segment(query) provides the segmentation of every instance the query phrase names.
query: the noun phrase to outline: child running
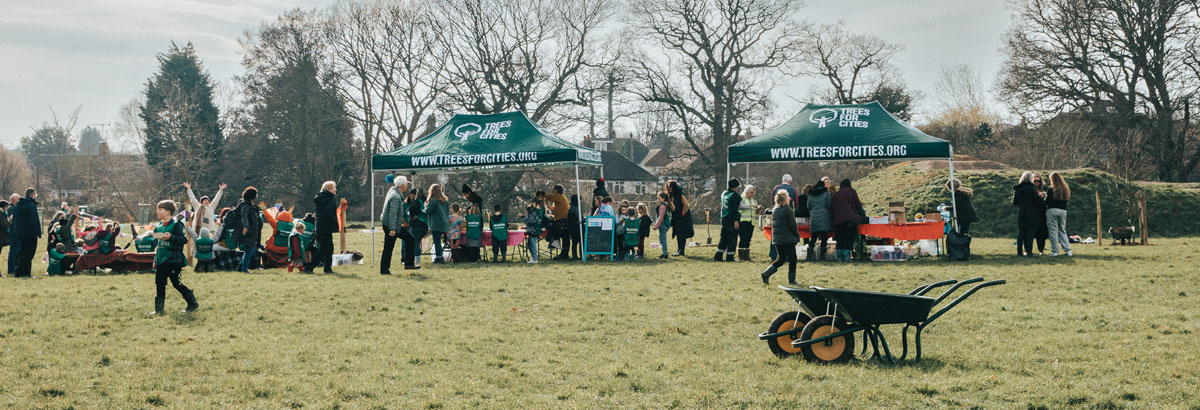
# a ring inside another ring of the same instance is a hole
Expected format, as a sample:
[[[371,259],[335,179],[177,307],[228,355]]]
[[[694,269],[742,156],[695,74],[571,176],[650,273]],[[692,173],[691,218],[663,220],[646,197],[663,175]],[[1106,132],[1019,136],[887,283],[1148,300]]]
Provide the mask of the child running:
[[[199,307],[193,291],[182,284],[180,277],[181,269],[187,264],[182,250],[187,241],[182,222],[177,221],[173,217],[177,209],[175,203],[170,200],[162,200],[157,205],[157,216],[160,222],[154,228],[153,236],[157,241],[157,248],[154,261],[155,269],[155,283],[156,287],[155,310],[150,314],[155,315],[164,314],[165,290],[168,280],[181,295],[188,304],[183,312],[193,312]]]

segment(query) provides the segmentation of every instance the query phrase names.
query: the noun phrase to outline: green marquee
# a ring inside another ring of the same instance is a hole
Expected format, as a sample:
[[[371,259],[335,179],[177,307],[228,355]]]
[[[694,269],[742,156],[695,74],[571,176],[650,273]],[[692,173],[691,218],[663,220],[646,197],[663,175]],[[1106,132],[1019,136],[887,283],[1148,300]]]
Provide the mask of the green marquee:
[[[486,169],[510,166],[549,167],[602,164],[600,152],[561,140],[552,133],[534,124],[523,112],[516,111],[498,114],[480,115],[457,114],[436,130],[419,140],[397,149],[372,156],[372,170],[386,170],[409,171],[413,173],[439,173],[461,171],[465,169]]]
[[[945,158],[951,158],[951,147],[948,141],[930,136],[896,118],[876,102],[862,104],[842,105],[807,105],[796,115],[779,127],[762,135],[728,146],[729,163],[795,162],[801,161],[887,160]]]

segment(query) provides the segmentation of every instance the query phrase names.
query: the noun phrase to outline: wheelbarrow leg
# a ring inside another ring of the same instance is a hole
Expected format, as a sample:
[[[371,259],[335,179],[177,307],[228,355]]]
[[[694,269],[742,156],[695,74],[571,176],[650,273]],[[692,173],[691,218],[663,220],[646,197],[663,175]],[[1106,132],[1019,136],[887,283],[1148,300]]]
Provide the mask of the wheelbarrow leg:
[[[874,330],[871,330],[864,333],[870,337],[870,342],[872,349],[872,359],[878,359],[882,360],[883,358],[880,354],[878,339],[876,335]]]
[[[918,327],[915,336],[916,354],[915,358],[915,362],[919,362],[921,358],[921,342],[920,340],[921,332],[923,329],[922,327]]]
[[[883,348],[884,356],[880,357],[884,359],[889,363],[895,363],[896,361],[891,353],[885,338],[881,331],[878,330],[878,324],[872,328],[877,335]]]
[[[902,331],[902,353],[898,360],[902,361],[907,357],[907,332],[911,325],[906,324]]]

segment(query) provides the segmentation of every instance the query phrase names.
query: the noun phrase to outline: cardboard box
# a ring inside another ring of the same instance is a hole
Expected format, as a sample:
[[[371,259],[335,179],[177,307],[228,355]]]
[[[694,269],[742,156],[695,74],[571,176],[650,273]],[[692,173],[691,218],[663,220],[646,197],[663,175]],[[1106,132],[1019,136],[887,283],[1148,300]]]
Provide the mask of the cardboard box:
[[[924,222],[935,222],[942,221],[942,215],[936,211],[931,212],[924,213]]]
[[[889,223],[894,224],[903,224],[907,222],[906,208],[903,201],[897,202],[890,202],[887,209]]]

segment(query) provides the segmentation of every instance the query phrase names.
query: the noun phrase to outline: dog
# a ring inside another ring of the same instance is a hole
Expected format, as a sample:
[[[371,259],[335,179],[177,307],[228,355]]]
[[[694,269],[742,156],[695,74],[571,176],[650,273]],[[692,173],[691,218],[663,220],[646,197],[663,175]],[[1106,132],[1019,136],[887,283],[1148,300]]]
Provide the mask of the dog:
[[[1130,226],[1110,227],[1108,231],[1112,239],[1112,245],[1116,245],[1116,241],[1120,240],[1122,246],[1132,244],[1132,238],[1136,230],[1135,226],[1129,220]]]

